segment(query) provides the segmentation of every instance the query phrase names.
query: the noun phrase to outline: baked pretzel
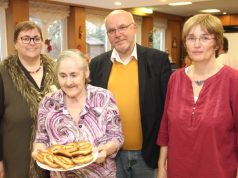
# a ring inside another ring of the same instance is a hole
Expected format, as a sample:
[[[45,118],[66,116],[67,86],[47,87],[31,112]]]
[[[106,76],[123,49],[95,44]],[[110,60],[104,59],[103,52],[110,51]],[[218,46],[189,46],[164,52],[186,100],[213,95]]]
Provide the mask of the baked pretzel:
[[[48,152],[49,152],[55,155],[60,155],[68,157],[72,157],[71,153],[70,153],[65,149],[63,145],[54,145],[48,148]]]
[[[77,149],[72,152],[71,153],[72,157],[76,157],[80,155],[87,155],[92,153],[92,147],[91,143],[87,142],[78,142],[74,144],[74,146],[75,144]]]
[[[36,159],[40,162],[49,166],[53,168],[61,168],[59,167],[66,169],[66,170],[73,167],[77,164],[85,164],[91,162],[94,158],[92,154],[92,146],[90,142],[82,141],[81,142],[77,142],[69,143],[65,145],[61,145],[57,144],[52,146],[48,148],[47,152],[39,152],[37,155]]]
[[[62,149],[62,145],[56,144],[57,145],[52,145],[52,146],[48,148],[48,152],[54,153],[56,151]]]
[[[79,149],[92,149],[92,146],[90,142],[84,141],[79,141],[81,142],[77,142],[77,145]]]
[[[36,160],[37,160],[41,163],[45,164],[44,157],[44,155],[49,154],[46,152],[38,152],[38,154],[36,156]]]
[[[73,142],[71,143],[69,143],[63,146],[63,150],[64,149],[68,152],[70,152],[68,153],[74,152],[78,150],[77,143]]]
[[[73,157],[72,160],[75,164],[84,164],[88,163],[94,159],[92,158],[94,158],[92,154],[84,156]]]
[[[58,168],[61,167],[57,164],[56,163],[54,160],[54,155],[49,153],[47,154],[45,154],[44,157],[44,162],[48,165],[53,168]]]
[[[81,150],[81,149],[74,152],[71,153],[72,157],[76,157],[80,155],[85,156],[92,153],[92,149],[87,149]]]
[[[54,156],[53,158],[55,163],[56,163],[61,167],[65,169],[67,169],[71,168],[75,166],[74,162],[70,159],[62,156]]]
[[[64,149],[59,149],[61,150],[58,150],[52,153],[55,155],[59,155],[64,156],[70,158],[72,157],[72,154],[68,152],[68,151]]]

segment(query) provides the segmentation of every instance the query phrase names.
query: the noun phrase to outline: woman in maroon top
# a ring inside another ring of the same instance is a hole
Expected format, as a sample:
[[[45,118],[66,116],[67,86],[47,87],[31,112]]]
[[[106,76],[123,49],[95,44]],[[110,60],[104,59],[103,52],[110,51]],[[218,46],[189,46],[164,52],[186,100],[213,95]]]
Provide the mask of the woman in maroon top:
[[[237,132],[238,126],[238,71],[227,66],[224,66],[216,61],[215,54],[223,44],[223,27],[220,20],[216,17],[208,14],[198,14],[188,19],[183,28],[183,40],[188,54],[192,61],[192,65],[178,70],[172,74],[169,82],[164,112],[160,130],[158,135],[157,144],[161,146],[160,157],[158,163],[158,178],[236,178],[237,174],[237,166],[238,136]]]

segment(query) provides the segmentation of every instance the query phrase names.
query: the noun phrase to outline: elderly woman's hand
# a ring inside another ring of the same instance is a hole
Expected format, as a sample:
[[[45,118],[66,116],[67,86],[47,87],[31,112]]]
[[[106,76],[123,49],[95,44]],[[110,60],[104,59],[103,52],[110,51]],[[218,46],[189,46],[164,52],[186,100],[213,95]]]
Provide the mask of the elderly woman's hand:
[[[97,147],[98,153],[98,157],[96,161],[96,163],[103,163],[105,161],[106,157],[112,154],[118,150],[119,148],[119,144],[115,141],[112,140],[106,143],[107,144],[100,145]]]
[[[101,146],[97,147],[98,152],[98,156],[96,160],[96,164],[97,162],[99,164],[104,162],[107,156],[106,145],[99,145]]]
[[[34,143],[33,146],[32,156],[34,160],[35,159],[36,161],[36,157],[39,152],[46,152],[47,150],[46,146],[44,145],[46,144],[40,143]]]

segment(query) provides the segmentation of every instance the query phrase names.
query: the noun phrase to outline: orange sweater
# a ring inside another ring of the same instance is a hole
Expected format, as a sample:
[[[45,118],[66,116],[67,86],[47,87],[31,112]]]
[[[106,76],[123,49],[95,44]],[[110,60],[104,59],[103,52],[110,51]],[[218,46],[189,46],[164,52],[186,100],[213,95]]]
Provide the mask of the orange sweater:
[[[140,150],[142,147],[142,134],[141,121],[139,101],[139,93],[138,70],[138,64],[137,60],[133,59],[126,65],[121,64],[116,61],[113,64],[109,79],[108,85],[108,89],[112,92],[115,98],[120,112],[120,116],[122,124],[122,130],[125,137],[125,141],[123,147],[124,150]]]

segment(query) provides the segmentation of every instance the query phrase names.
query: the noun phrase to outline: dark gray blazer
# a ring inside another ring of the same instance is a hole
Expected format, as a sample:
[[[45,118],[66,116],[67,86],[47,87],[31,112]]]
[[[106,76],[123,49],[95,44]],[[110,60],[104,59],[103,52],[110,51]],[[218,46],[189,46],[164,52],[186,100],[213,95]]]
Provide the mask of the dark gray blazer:
[[[165,97],[166,95],[167,83],[171,74],[171,70],[169,60],[167,54],[158,50],[150,48],[146,48],[141,46],[137,44],[138,67],[139,73],[139,97],[142,127],[143,136],[142,155],[146,163],[152,168],[156,168],[159,155],[159,148],[156,144],[157,135],[159,128],[164,106]],[[100,87],[107,88],[108,81],[110,73],[112,67],[112,63],[110,59],[112,51],[109,51],[98,56],[92,59],[90,63],[90,74],[91,84]],[[128,86],[128,90],[131,88]]]

